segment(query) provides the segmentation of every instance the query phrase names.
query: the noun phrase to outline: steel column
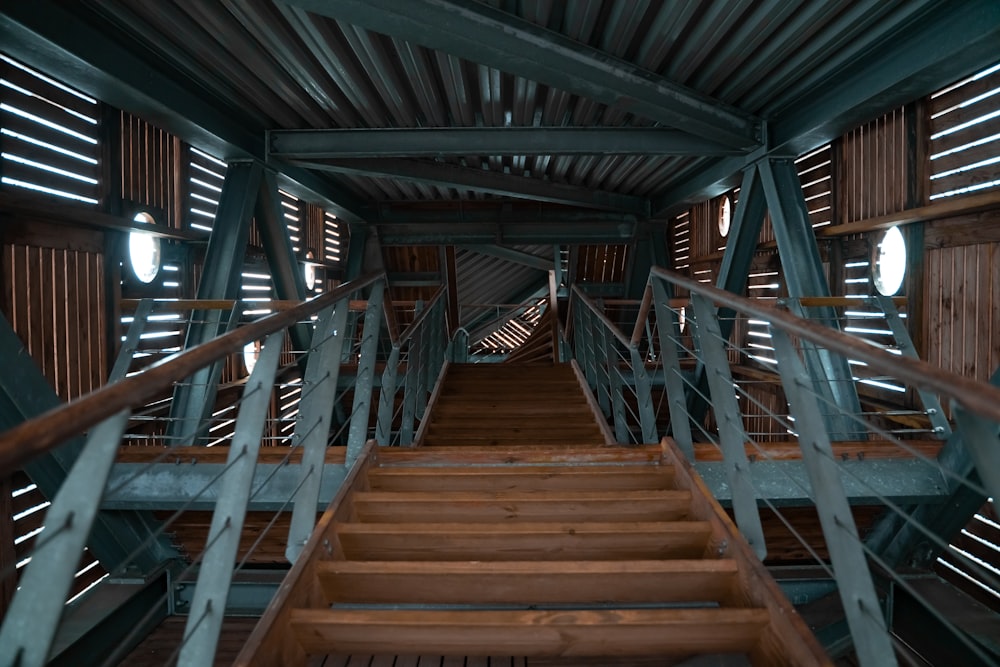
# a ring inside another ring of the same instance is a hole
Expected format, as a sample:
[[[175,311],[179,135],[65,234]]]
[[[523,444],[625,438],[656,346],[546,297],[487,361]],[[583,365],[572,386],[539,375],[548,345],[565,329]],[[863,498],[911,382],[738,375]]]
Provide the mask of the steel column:
[[[365,313],[363,335],[359,358],[359,365],[350,424],[346,464],[350,467],[361,451],[367,438],[371,399],[373,388],[378,342],[383,314],[382,306],[385,288],[384,282],[380,280],[372,286]]]
[[[325,455],[332,424],[332,413],[338,385],[341,357],[346,337],[345,330],[349,307],[349,298],[345,298],[320,313],[314,330],[302,386],[298,417],[293,435],[292,446],[302,446],[303,453],[300,465],[301,486],[294,502],[286,552],[288,560],[294,563],[313,530],[316,518],[315,510],[323,476]]]
[[[962,434],[963,441],[972,458],[984,488],[993,500],[994,507],[1000,507],[1000,424],[965,410],[962,406],[952,400],[952,411],[958,427]]]
[[[617,348],[617,340],[609,329],[601,321],[594,322],[599,329],[598,334],[601,338],[604,353],[601,357],[607,372],[608,382],[607,386],[612,409],[613,420],[616,438],[619,443],[625,444],[629,443],[631,434],[628,428],[627,414],[623,392],[625,384],[622,379]]]
[[[123,410],[92,428],[83,448],[46,512],[44,529],[35,540],[35,546],[0,630],[0,663],[22,667],[40,667],[46,663],[81,556],[98,513],[101,499],[131,411]],[[108,381],[114,382],[125,376],[152,308],[152,301],[144,300],[139,304]]]
[[[267,413],[272,393],[279,358],[285,334],[283,330],[269,335],[245,387],[227,460],[228,469],[219,482],[219,492],[199,570],[197,582],[180,649],[178,664],[195,667],[209,667],[213,665],[242,532]]]
[[[250,225],[260,189],[263,172],[261,165],[254,161],[231,163],[227,169],[216,216],[205,257],[204,269],[197,295],[197,299],[238,299],[245,251],[249,237]],[[223,365],[221,361],[195,372],[186,383],[175,386],[170,416],[169,441],[171,445],[193,444],[214,410],[217,388]],[[193,311],[184,345],[185,349],[193,348],[218,336],[228,328],[222,312],[218,310]],[[231,318],[229,325],[235,324],[235,318]]]
[[[652,404],[651,387],[650,379],[643,359],[636,345],[632,344],[629,349],[633,371],[636,394],[642,433],[642,442],[649,444],[656,444],[659,439],[656,427],[656,419]]]
[[[664,376],[664,386],[667,396],[670,415],[670,424],[671,434],[680,449],[690,461],[694,461],[693,443],[685,394],[685,388],[679,356],[680,344],[680,334],[677,315],[669,306],[668,292],[665,283],[654,276],[651,280],[654,292],[654,306],[656,314]]]
[[[746,436],[736,396],[725,345],[712,302],[699,294],[691,294],[691,302],[694,313],[693,330],[697,337],[710,391],[715,419],[719,433],[720,445],[732,489],[733,507],[737,524],[742,534],[761,560],[766,557],[766,547],[749,463],[745,449]]]
[[[844,489],[827,432],[823,427],[824,419],[814,391],[813,382],[788,335],[780,329],[772,329],[772,335],[782,383],[791,412],[794,416],[804,463],[808,472],[817,510],[850,629],[861,664],[867,667],[893,666],[897,664],[863,549]]]
[[[757,166],[768,204],[783,271],[783,277],[790,296],[794,298],[813,296],[829,296],[830,292],[798,175],[791,159],[772,160],[760,160]],[[828,430],[834,440],[845,440],[858,437],[859,425],[850,417],[861,412],[860,404],[847,360],[811,344],[806,347],[806,363],[817,391],[831,400],[844,415],[837,417],[828,416],[830,409],[823,409],[824,419],[828,420]],[[839,329],[836,311],[830,307],[811,309],[810,319],[815,319],[835,329]]]
[[[376,427],[376,439],[379,445],[386,446],[391,444],[392,424],[397,382],[399,374],[400,345],[394,343],[382,376]]]

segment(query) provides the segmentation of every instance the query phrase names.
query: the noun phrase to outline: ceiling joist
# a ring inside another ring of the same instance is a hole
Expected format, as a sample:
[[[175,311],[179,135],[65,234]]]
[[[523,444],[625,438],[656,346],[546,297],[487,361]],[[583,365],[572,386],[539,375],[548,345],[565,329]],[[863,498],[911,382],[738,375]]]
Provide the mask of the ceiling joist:
[[[717,156],[742,154],[739,150],[677,130],[662,128],[630,127],[526,127],[458,127],[454,128],[399,128],[300,130],[278,130],[269,132],[268,149],[270,157],[292,160],[367,158],[520,155],[637,155]]]
[[[284,0],[289,4],[311,12],[414,43],[594,100],[605,105],[745,151],[755,150],[761,143],[761,121],[750,114],[560,34],[484,4],[455,2],[450,0]]]

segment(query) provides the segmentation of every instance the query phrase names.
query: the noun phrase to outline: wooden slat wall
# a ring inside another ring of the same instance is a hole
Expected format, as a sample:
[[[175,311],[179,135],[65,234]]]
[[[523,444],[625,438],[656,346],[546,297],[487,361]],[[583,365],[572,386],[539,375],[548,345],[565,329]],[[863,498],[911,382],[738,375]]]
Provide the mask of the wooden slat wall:
[[[1000,243],[992,242],[982,244],[928,249],[926,253],[925,296],[925,337],[929,362],[965,376],[985,381],[1000,364],[1000,309],[995,307],[1000,297]]]
[[[120,134],[121,196],[124,201],[152,208],[162,213],[163,217],[159,222],[180,229],[182,222],[179,182],[180,178],[180,164],[178,158],[181,151],[180,141],[168,133],[126,112],[120,112]]]
[[[627,264],[628,245],[586,245],[580,246],[577,255],[576,278],[579,283],[620,283],[625,281],[625,268]]]
[[[3,249],[5,314],[59,397],[67,401],[95,389],[104,383],[107,371],[105,281],[105,260],[102,252],[64,247],[47,247],[22,243],[5,243]]]
[[[844,135],[840,143],[841,156],[838,177],[838,195],[840,199],[840,223],[847,223],[904,210],[906,206],[907,181],[908,177],[907,156],[908,151],[906,117],[904,109],[900,108],[892,111],[883,116]]]

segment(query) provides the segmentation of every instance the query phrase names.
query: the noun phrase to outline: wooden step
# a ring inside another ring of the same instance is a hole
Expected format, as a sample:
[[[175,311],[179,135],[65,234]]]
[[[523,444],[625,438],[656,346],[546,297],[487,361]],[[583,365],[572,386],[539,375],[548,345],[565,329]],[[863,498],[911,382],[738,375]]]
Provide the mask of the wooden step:
[[[737,569],[734,559],[712,560],[630,561],[549,561],[451,562],[429,561],[326,561],[317,564],[317,574],[329,603],[417,604],[536,604],[593,604],[612,601],[619,604],[634,603],[724,602],[733,594]]]
[[[345,653],[408,653],[465,656],[505,653],[515,646],[520,656],[574,656],[679,655],[695,653],[746,652],[753,648],[769,619],[766,610],[752,609],[658,609],[636,610],[500,611],[320,610],[292,609],[290,617],[293,632],[307,652],[319,654],[334,651]]]
[[[438,446],[511,446],[525,443],[526,438],[522,435],[517,433],[508,433],[500,432],[489,436],[452,435],[445,433],[428,433],[422,441],[429,445]],[[568,446],[579,444],[581,440],[589,444],[597,444],[603,441],[603,437],[596,434],[580,434],[569,436],[547,435],[543,434],[531,438],[530,441],[537,444],[562,444]]]
[[[417,448],[401,447],[386,447],[378,449],[381,466],[388,467],[403,465],[443,465],[549,464],[582,466],[597,463],[634,464],[657,464],[661,457],[660,445],[621,446],[585,445],[569,448],[562,446],[521,445],[509,447],[486,446],[477,448],[467,447],[460,450],[449,447],[422,446]]]
[[[580,521],[675,521],[687,517],[691,500],[690,491],[672,490],[614,491],[501,492],[488,494],[464,491],[400,492],[358,492],[352,498],[355,519],[366,522],[444,522],[533,521],[537,522]]]
[[[396,491],[476,491],[491,492],[508,491],[605,490],[657,490],[671,488],[674,470],[669,466],[612,466],[594,465],[577,467],[563,466],[516,466],[476,467],[462,466],[392,467],[371,469],[368,478],[371,490]]]
[[[474,560],[490,561],[537,560],[597,560],[698,558],[704,555],[711,530],[708,522],[696,521],[675,522],[613,522],[571,523],[549,522],[500,524],[496,523],[345,523],[334,526],[345,557],[352,560],[430,560],[451,561]]]

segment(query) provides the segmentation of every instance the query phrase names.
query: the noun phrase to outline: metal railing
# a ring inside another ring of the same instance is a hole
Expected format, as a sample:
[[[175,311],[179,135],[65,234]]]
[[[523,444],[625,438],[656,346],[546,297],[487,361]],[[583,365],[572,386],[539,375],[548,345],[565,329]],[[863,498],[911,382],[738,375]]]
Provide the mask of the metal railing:
[[[239,303],[137,301],[118,360],[105,387],[0,434],[0,469],[12,470],[68,441],[85,437],[78,455],[47,511],[44,529],[35,536],[29,559],[0,573],[3,578],[20,575],[20,586],[0,628],[0,665],[41,666],[48,660],[80,555],[110,498],[127,507],[129,493],[152,474],[161,474],[179,455],[223,450],[217,462],[169,476],[174,511],[137,538],[132,552],[104,565],[110,574],[97,586],[107,586],[127,573],[134,576],[139,553],[161,544],[188,509],[212,509],[212,521],[203,547],[171,570],[172,581],[197,579],[183,639],[167,663],[212,665],[231,583],[284,513],[292,510],[286,554],[293,562],[314,528],[325,474],[329,482],[341,481],[367,440],[376,439],[382,444],[411,444],[444,361],[447,343],[443,290],[418,313],[406,330],[399,332],[391,305],[384,302],[385,277],[373,274],[305,302],[281,304],[277,313],[236,327],[205,344],[181,351],[155,349],[158,322],[169,321],[173,337],[208,308],[231,310],[229,318],[239,319]],[[256,343],[259,353],[248,378],[215,372],[215,406],[187,437],[172,435],[170,421],[191,418],[171,411],[171,393],[209,368],[237,363],[246,345]],[[239,545],[249,506],[267,496],[270,517],[250,547]],[[143,461],[122,472],[115,463],[124,452]],[[173,591],[169,589],[147,614],[171,606]],[[340,444],[344,464],[329,465],[332,444]],[[351,406],[339,422],[333,405],[342,402]],[[305,331],[308,345],[298,350],[292,342]],[[136,631],[148,627],[147,618],[135,623]],[[105,663],[116,664],[123,656],[115,653]],[[168,308],[170,319],[155,316]],[[268,465],[257,465],[265,451]]]
[[[974,511],[957,518],[945,516],[955,496],[963,496],[963,506],[973,508],[1000,494],[1000,387],[947,372],[917,359],[903,322],[891,298],[802,300],[774,305],[728,293],[673,272],[654,267],[630,337],[614,321],[624,321],[613,307],[600,307],[578,291],[573,294],[573,350],[620,443],[651,442],[668,433],[703,474],[715,475],[716,487],[726,493],[741,532],[762,559],[769,554],[761,513],[792,535],[805,559],[836,581],[850,634],[849,642],[863,665],[891,665],[909,650],[894,628],[889,590],[904,591],[955,640],[955,647],[978,664],[995,664],[993,655],[922,593],[902,567],[915,561],[906,555],[920,549],[957,560],[987,589],[1000,596],[1000,550],[991,564],[950,544],[951,535]],[[879,330],[846,332],[829,327],[829,313],[840,306],[844,317],[879,319]],[[814,506],[823,531],[819,540],[788,507]],[[847,362],[851,377],[823,373],[826,358]],[[853,509],[860,505],[876,508],[875,518],[859,527]],[[656,420],[657,389],[663,388],[670,421]],[[856,391],[860,409],[845,409],[851,402],[837,399]],[[822,308],[825,321],[807,319],[811,308]]]

